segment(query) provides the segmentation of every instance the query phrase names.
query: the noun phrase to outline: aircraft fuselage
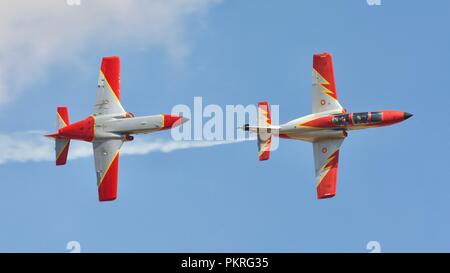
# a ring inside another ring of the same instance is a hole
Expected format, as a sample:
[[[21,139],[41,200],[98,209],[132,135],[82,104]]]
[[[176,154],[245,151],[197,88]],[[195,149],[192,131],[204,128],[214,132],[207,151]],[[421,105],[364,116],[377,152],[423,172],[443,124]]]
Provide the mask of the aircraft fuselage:
[[[377,127],[386,126],[401,122],[412,116],[410,113],[393,110],[387,110],[383,111],[362,112],[348,113],[337,113],[332,111],[328,113],[311,114],[288,122],[279,126],[274,126],[266,130],[270,133],[281,138],[302,140],[310,142],[314,142],[322,139],[345,138],[347,135],[347,131],[354,130],[358,130]],[[254,127],[250,127],[249,130],[254,132],[265,129]]]
[[[166,114],[147,116],[134,117],[134,115],[128,112],[123,115],[104,115],[98,116],[92,115],[83,120],[70,124],[69,125],[59,129],[57,133],[49,136],[92,142],[97,139],[122,139],[126,141],[133,140],[132,134],[144,134],[169,129],[179,125],[188,119],[179,116]]]

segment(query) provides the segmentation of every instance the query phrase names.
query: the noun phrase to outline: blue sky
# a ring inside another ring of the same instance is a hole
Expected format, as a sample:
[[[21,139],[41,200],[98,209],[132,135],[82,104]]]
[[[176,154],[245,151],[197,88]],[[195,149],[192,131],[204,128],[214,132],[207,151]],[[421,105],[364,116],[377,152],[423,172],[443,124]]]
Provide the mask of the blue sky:
[[[167,113],[178,103],[192,105],[194,96],[203,96],[203,104],[253,104],[262,99],[280,105],[280,121],[284,122],[308,114],[311,108],[311,76],[312,54],[325,51],[333,53],[337,87],[341,104],[351,111],[394,109],[413,113],[415,117],[395,126],[350,133],[341,149],[337,197],[320,201],[316,200],[312,146],[307,142],[283,140],[268,162],[258,162],[256,144],[251,142],[120,157],[119,200],[108,203],[98,203],[93,159],[88,157],[70,161],[67,166],[56,168],[51,161],[0,163],[1,180],[0,199],[0,251],[65,252],[67,241],[79,241],[83,252],[185,252],[367,252],[366,245],[371,240],[379,241],[383,252],[450,251],[450,207],[448,174],[449,130],[445,120],[450,91],[445,82],[450,73],[450,37],[448,33],[450,6],[448,1],[405,1],[382,0],[382,6],[368,6],[364,0],[342,1],[278,1],[196,0],[194,6],[173,4],[168,10],[174,10],[171,24],[160,23],[164,18],[142,20],[139,28],[124,24],[124,30],[112,30],[97,26],[100,33],[81,32],[90,17],[85,13],[96,11],[97,6],[84,3],[78,7],[51,7],[77,22],[78,28],[62,29],[47,33],[43,44],[38,39],[22,42],[25,48],[32,42],[34,51],[0,45],[0,87],[12,97],[0,105],[0,135],[9,136],[32,130],[53,131],[56,105],[68,105],[72,122],[90,115],[94,101],[100,58],[106,55],[120,55],[122,59],[122,103],[126,109],[140,115]],[[0,30],[9,31],[11,42],[21,39],[18,35],[29,32],[15,29],[23,19],[20,12],[8,20],[0,21]],[[40,55],[41,49],[55,41],[58,31],[67,37],[75,37],[71,44],[54,43],[49,54]],[[170,139],[170,132],[136,137],[148,141]],[[152,30],[151,23],[163,30]],[[53,17],[54,23],[64,19]],[[30,12],[49,12],[39,9]]]

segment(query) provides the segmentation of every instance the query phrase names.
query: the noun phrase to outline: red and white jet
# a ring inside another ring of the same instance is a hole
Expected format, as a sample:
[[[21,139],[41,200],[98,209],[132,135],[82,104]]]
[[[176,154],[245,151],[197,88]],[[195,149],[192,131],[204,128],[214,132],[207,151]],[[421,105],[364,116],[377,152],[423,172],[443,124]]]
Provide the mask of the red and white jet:
[[[57,132],[47,136],[55,139],[56,161],[56,165],[62,165],[66,164],[67,156],[71,139],[85,141],[93,143],[93,147],[97,180],[98,192],[100,201],[111,201],[117,199],[118,180],[119,151],[124,141],[133,141],[133,134],[145,134],[173,128],[187,121],[188,119],[180,116],[167,114],[148,116],[136,117],[131,113],[125,111],[120,102],[120,57],[105,57],[102,60],[98,81],[98,85],[95,104],[93,114],[85,119],[74,123],[69,123],[69,117],[67,107],[57,107]]]
[[[313,55],[312,114],[299,118],[278,126],[272,125],[268,102],[258,102],[258,113],[257,126],[244,125],[243,130],[257,133],[258,138],[259,160],[268,160],[270,155],[271,137],[276,136],[282,138],[304,140],[312,143],[314,155],[317,193],[318,199],[330,198],[336,195],[336,187],[340,146],[347,136],[347,131],[377,127],[390,125],[401,122],[411,117],[410,113],[392,110],[352,113],[347,113],[338,100],[333,70],[332,57],[330,53],[323,53]]]

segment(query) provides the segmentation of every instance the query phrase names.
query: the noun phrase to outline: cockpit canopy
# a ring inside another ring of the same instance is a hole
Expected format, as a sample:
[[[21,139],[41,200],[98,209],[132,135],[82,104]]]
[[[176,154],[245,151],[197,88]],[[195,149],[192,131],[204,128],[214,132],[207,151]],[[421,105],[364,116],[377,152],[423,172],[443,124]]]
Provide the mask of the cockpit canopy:
[[[337,125],[338,126],[346,126],[351,123],[355,125],[373,123],[378,123],[382,121],[382,112],[358,112],[360,113],[346,114],[341,114],[334,116],[332,120],[333,124]]]
[[[332,121],[334,125],[341,126],[345,126],[349,124],[350,123],[350,119],[349,114],[341,114],[333,117]]]
[[[352,116],[353,125],[354,124],[362,124],[373,123],[377,123],[382,121],[382,113],[380,112],[362,112],[360,113],[354,113]]]
[[[352,116],[353,124],[364,124],[368,123],[369,119],[369,113],[367,112],[362,112],[360,113],[354,113]]]

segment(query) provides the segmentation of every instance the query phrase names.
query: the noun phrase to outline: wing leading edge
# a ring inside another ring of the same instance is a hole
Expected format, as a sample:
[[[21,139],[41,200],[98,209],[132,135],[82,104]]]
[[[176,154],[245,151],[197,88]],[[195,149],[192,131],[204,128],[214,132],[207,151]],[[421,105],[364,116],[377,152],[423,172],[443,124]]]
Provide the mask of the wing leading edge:
[[[331,139],[329,140],[319,141],[313,143],[314,158],[315,164],[316,183],[317,191],[317,195],[318,199],[329,198],[335,196],[336,192],[337,178],[338,172],[339,150],[342,143],[345,139]]]

